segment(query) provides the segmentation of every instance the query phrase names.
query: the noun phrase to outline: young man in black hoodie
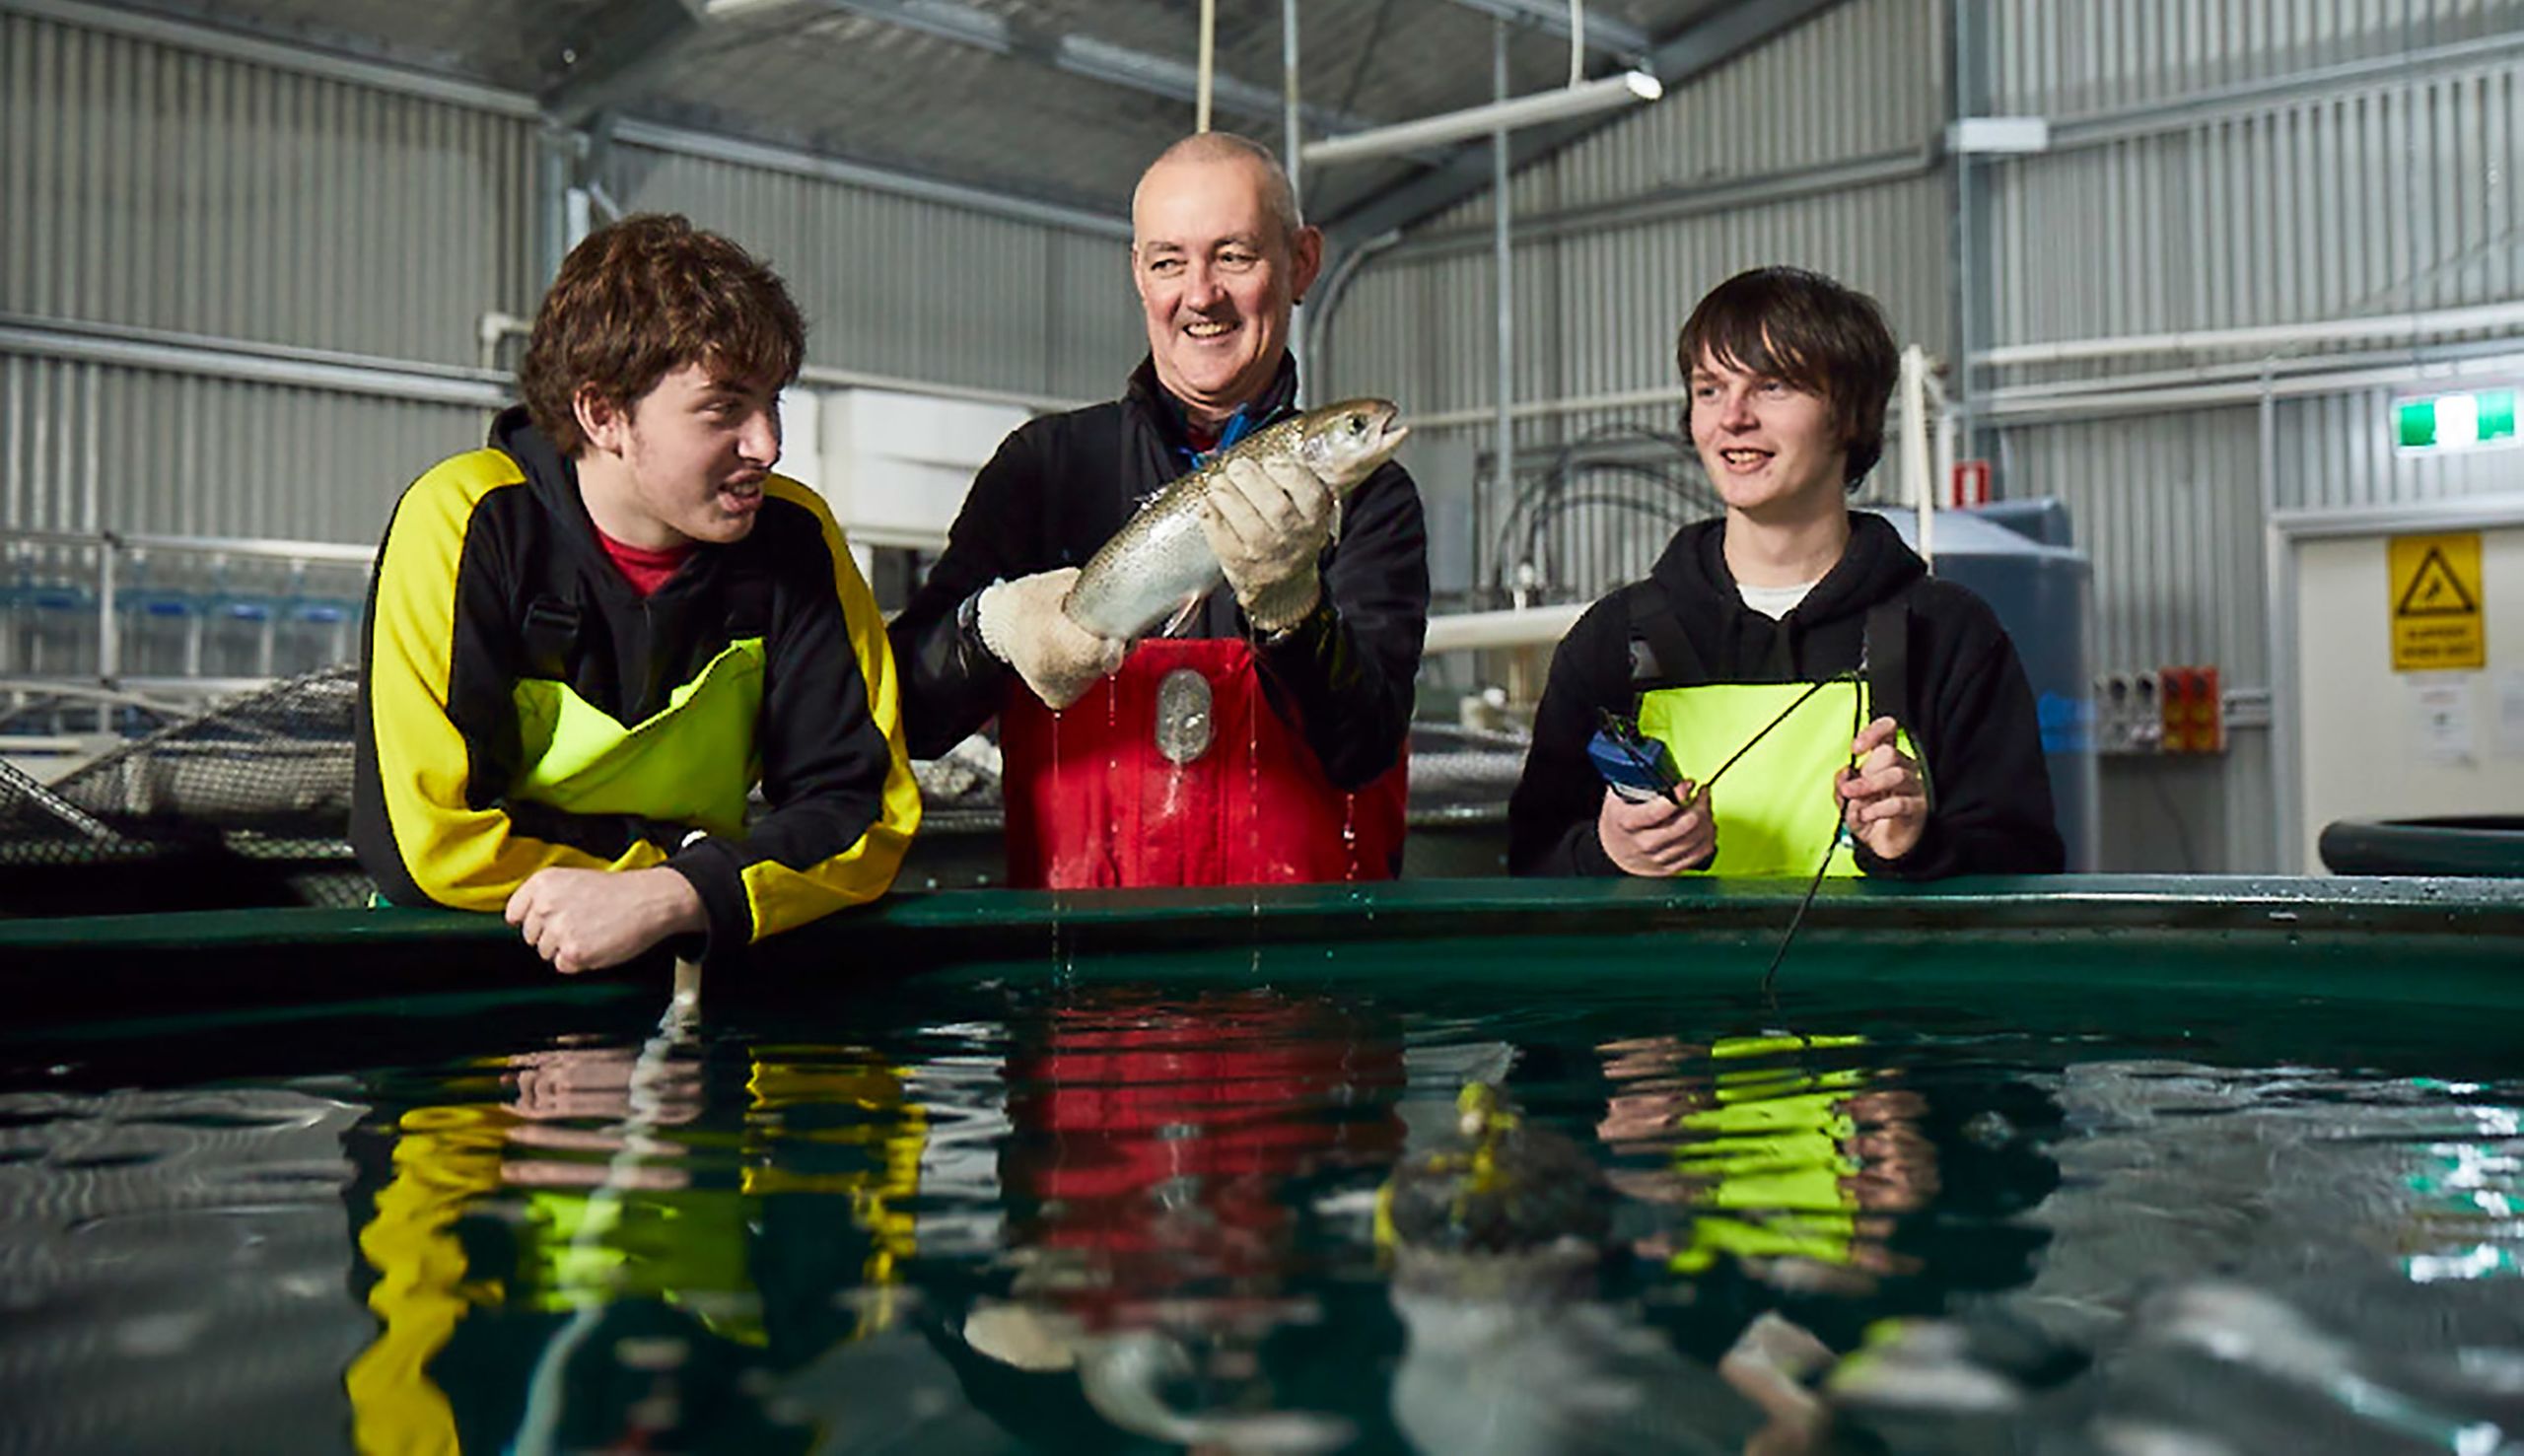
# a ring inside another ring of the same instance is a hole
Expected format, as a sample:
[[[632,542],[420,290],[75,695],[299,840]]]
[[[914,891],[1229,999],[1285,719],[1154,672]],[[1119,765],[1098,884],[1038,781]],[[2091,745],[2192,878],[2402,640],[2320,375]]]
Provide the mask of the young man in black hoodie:
[[[1698,304],[1677,342],[1694,444],[1726,514],[1680,530],[1648,577],[1598,601],[1560,644],[1536,716],[1533,746],[1510,803],[1510,869],[1518,874],[1811,875],[1823,868],[1919,880],[1957,873],[2057,872],[2064,865],[2032,696],[2009,641],[1987,605],[1963,588],[1932,578],[1882,518],[1850,512],[1846,498],[1881,455],[1884,409],[1899,366],[1894,342],[1874,301],[1804,269],[1763,268],[1732,277]],[[1610,718],[1634,724],[1647,740],[1638,757],[1665,749],[1680,780],[1668,796],[1626,797],[1610,788],[1587,750]]]
[[[381,546],[361,665],[352,837],[362,863],[391,903],[499,912],[564,973],[617,964],[674,936],[686,952],[718,954],[886,890],[919,820],[883,623],[829,513],[813,492],[769,470],[781,451],[777,398],[802,365],[804,325],[780,279],[735,244],[675,217],[636,216],[593,234],[571,251],[538,312],[520,377],[525,405],[498,416],[487,448],[445,460],[406,489]],[[757,784],[769,808],[748,811]]]

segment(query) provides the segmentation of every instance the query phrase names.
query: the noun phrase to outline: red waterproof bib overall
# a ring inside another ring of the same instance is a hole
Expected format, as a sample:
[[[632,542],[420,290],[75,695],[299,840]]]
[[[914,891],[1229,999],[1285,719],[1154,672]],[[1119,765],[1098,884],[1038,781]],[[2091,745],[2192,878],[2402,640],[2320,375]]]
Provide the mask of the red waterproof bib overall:
[[[1332,786],[1300,733],[1282,722],[1265,699],[1250,647],[1235,639],[1148,640],[1135,645],[1121,669],[1057,716],[1016,683],[1001,716],[1011,884],[1019,887],[1085,888],[1383,880],[1398,872],[1407,787],[1407,749],[1388,772],[1353,794]],[[1213,731],[1207,751],[1179,766],[1159,752],[1157,730],[1159,684],[1178,667],[1197,671],[1209,684]]]

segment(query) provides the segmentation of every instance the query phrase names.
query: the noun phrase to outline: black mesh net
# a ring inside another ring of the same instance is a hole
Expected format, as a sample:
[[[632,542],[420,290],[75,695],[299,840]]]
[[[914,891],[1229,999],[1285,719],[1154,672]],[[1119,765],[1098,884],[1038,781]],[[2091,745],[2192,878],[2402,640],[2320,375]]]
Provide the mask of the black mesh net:
[[[357,670],[343,665],[297,677],[146,733],[46,786],[14,767],[0,767],[0,910],[28,914],[291,904],[351,905],[365,902],[370,888],[347,845]]]

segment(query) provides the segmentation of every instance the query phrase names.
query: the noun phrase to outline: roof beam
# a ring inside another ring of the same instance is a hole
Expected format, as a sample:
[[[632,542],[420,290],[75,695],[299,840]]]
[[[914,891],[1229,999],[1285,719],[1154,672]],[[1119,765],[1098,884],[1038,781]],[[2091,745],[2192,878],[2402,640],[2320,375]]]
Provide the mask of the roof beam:
[[[1647,66],[1663,84],[1669,97],[1686,83],[1826,11],[1842,0],[1740,0],[1734,5],[1707,17],[1652,49]],[[1436,169],[1384,192],[1329,222],[1338,243],[1351,246],[1409,227],[1488,189],[1493,181],[1489,142],[1461,144]],[[1510,168],[1521,168],[1569,146],[1619,118],[1596,117],[1533,127],[1510,136]]]
[[[546,114],[561,125],[575,127],[645,91],[701,31],[701,0],[612,0],[578,24],[568,49],[566,74],[543,91],[539,99]]]
[[[1571,36],[1570,6],[1560,0],[1448,0],[1459,7],[1566,38]],[[1649,35],[1627,23],[1589,9],[1584,14],[1585,47],[1631,61],[1648,55],[1654,47]]]
[[[1009,18],[957,0],[707,0],[710,18],[752,21],[770,16],[819,11],[863,17],[1007,57],[1030,60],[1072,75],[1189,106],[1197,101],[1198,69],[1191,64],[1099,39],[1013,23]],[[1220,110],[1277,123],[1283,116],[1282,93],[1231,77],[1213,74],[1212,103]],[[1305,124],[1318,134],[1362,130],[1372,123],[1328,108],[1302,106]]]

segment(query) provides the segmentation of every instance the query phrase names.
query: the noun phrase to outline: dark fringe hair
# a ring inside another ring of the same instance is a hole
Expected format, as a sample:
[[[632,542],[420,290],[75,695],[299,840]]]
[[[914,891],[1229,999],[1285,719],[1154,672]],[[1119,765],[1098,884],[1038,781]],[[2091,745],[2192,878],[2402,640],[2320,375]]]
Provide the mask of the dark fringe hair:
[[[1819,273],[1796,267],[1771,266],[1737,274],[1710,292],[1697,305],[1678,335],[1676,359],[1685,381],[1703,357],[1736,370],[1781,380],[1825,399],[1833,427],[1847,449],[1845,487],[1852,491],[1882,456],[1885,411],[1899,373],[1898,350],[1879,305],[1871,298]],[[1688,428],[1690,404],[1686,389],[1685,423]]]

